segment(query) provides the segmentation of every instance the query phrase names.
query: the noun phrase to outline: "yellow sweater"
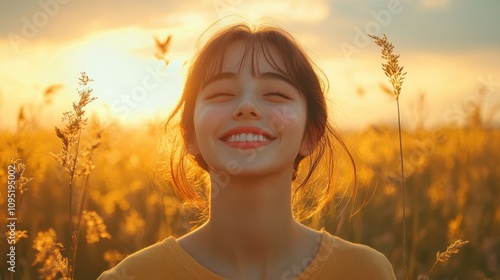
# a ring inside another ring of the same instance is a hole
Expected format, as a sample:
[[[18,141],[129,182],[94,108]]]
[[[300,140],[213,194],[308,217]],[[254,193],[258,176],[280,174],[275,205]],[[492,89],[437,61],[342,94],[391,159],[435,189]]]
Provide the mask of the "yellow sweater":
[[[346,280],[363,279],[377,280],[396,279],[391,265],[384,255],[368,246],[351,243],[322,230],[322,238],[320,247],[314,259],[306,263],[291,267],[288,271],[284,271],[281,280],[293,280],[332,279]],[[192,279],[213,280],[224,280],[220,277],[201,265],[182,248],[172,236],[162,241],[139,251],[129,256],[112,269],[102,273],[98,280],[136,280],[145,279],[149,280],[160,279],[175,279],[188,280]]]

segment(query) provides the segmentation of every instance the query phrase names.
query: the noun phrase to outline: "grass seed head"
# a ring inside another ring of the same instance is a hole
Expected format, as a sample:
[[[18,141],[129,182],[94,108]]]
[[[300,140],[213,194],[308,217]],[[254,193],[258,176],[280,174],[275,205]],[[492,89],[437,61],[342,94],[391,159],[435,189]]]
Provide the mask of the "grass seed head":
[[[87,223],[87,228],[86,239],[88,244],[96,243],[102,238],[107,238],[108,240],[112,236],[109,234],[101,216],[94,211],[83,211],[83,215]]]
[[[400,55],[393,53],[394,46],[387,38],[384,33],[383,37],[379,37],[374,35],[367,35],[374,39],[376,44],[381,47],[382,54],[381,57],[387,62],[382,64],[382,68],[385,74],[389,79],[393,87],[393,93],[397,101],[401,92],[401,88],[406,74],[406,72],[403,72],[403,67],[399,65],[399,59]]]
[[[73,102],[73,110],[63,113],[62,121],[66,123],[64,128],[55,127],[56,136],[60,139],[63,145],[61,152],[55,156],[65,169],[69,176],[74,176],[76,171],[77,171],[75,159],[79,159],[77,154],[79,143],[79,136],[85,126],[87,121],[84,117],[85,112],[84,108],[91,102],[98,98],[90,96],[93,90],[91,88],[85,87],[94,80],[91,80],[84,71],[79,78],[79,84],[85,88],[77,90],[80,98],[78,102]]]
[[[26,165],[19,159],[15,160],[11,159],[11,165],[15,167],[15,175],[14,173],[15,179],[15,183],[16,187],[20,194],[22,194],[27,190],[26,185],[28,182],[32,180],[32,178],[26,178],[24,175],[24,171],[25,173]]]
[[[65,278],[67,277],[67,271],[68,259],[62,256],[61,252],[64,248],[62,244],[56,242],[57,236],[55,229],[49,228],[49,230],[42,232],[38,232],[33,242],[33,248],[37,251],[35,255],[33,265],[39,264],[42,266],[37,269],[42,280],[43,279],[55,279],[58,274]]]
[[[442,252],[442,253],[438,251],[436,255],[436,260],[440,262],[445,262],[449,260],[451,258],[452,254],[456,254],[459,253],[459,249],[463,246],[469,242],[470,241],[463,241],[459,239],[452,244],[447,247],[446,251]]]

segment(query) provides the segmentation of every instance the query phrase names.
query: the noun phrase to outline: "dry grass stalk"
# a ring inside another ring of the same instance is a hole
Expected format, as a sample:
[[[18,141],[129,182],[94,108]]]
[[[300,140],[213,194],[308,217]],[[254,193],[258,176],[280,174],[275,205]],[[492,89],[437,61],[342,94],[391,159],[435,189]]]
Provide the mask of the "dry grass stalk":
[[[429,280],[428,276],[439,262],[443,263],[447,261],[451,258],[452,254],[456,254],[459,253],[459,249],[469,242],[470,241],[462,241],[461,239],[457,239],[453,244],[449,245],[445,251],[443,252],[439,252],[439,250],[436,254],[436,260],[431,268],[423,278],[419,276],[419,279],[425,280]]]
[[[78,102],[73,102],[73,110],[64,113],[62,120],[66,122],[65,127],[61,129],[55,126],[56,136],[60,139],[63,145],[60,154],[53,156],[61,163],[69,177],[69,220],[71,247],[68,255],[69,261],[68,260],[67,275],[74,280],[74,267],[76,256],[80,224],[82,219],[83,209],[86,193],[88,177],[92,168],[91,158],[94,150],[99,146],[99,141],[92,145],[83,152],[80,151],[80,141],[82,132],[87,122],[85,115],[85,107],[97,98],[90,96],[93,90],[87,85],[94,80],[89,78],[85,72],[82,72],[79,78],[79,83],[82,88],[77,90],[80,98]],[[73,192],[74,188],[73,183],[75,178],[81,176],[85,176],[83,196],[79,204],[77,224],[76,227],[73,222]],[[98,132],[98,138],[99,140],[102,132]]]
[[[95,150],[100,146],[102,138],[103,131],[98,124],[95,123],[93,133],[94,131],[94,142],[90,144],[82,154],[81,157],[83,158],[81,168],[76,172],[76,176],[85,176],[84,188],[82,197],[80,200],[78,219],[76,227],[76,238],[76,243],[79,237],[79,231],[82,221],[84,214],[84,202],[85,204],[88,188],[88,181],[90,173],[94,168],[92,161],[92,157]]]
[[[399,100],[401,89],[406,72],[403,72],[403,67],[399,65],[399,55],[393,53],[394,46],[387,38],[385,33],[382,38],[374,35],[367,35],[374,39],[376,44],[381,47],[382,57],[387,63],[382,63],[382,68],[385,74],[389,79],[393,88],[393,92],[397,103],[398,121],[398,127],[400,150],[401,176],[402,186],[403,230],[403,262],[405,275],[405,279],[407,279],[406,252],[406,214],[405,210],[406,206],[405,199],[405,180],[404,169],[403,150],[401,130],[401,122]]]
[[[77,103],[73,103],[73,111],[64,112],[62,120],[67,122],[63,129],[55,127],[56,136],[62,141],[63,145],[62,152],[58,155],[56,157],[72,180],[75,174],[78,160],[78,151],[81,133],[87,122],[87,118],[84,118],[85,110],[84,111],[85,106],[96,99],[96,97],[91,97],[92,89],[86,88],[77,90],[81,99]],[[92,81],[83,71],[79,79],[81,86],[87,86],[88,83]]]

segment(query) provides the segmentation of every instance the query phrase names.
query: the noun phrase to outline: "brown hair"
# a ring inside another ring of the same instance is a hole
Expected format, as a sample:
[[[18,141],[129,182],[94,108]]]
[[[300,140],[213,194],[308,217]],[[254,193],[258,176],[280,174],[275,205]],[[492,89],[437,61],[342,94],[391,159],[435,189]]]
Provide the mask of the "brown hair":
[[[193,119],[195,102],[199,91],[207,80],[221,72],[225,54],[230,44],[240,40],[246,41],[246,49],[240,63],[240,68],[247,55],[251,58],[252,74],[257,69],[255,59],[257,53],[261,53],[272,67],[289,78],[293,84],[306,99],[307,115],[305,137],[315,146],[312,154],[306,157],[298,155],[294,165],[294,188],[293,196],[295,217],[300,220],[311,216],[322,209],[338,194],[340,189],[335,172],[338,160],[342,153],[347,154],[354,171],[354,178],[356,178],[354,161],[341,137],[332,127],[328,120],[325,94],[327,86],[318,76],[315,66],[292,36],[281,28],[262,26],[252,30],[248,25],[239,24],[221,30],[207,42],[194,58],[188,73],[181,99],[169,117],[165,128],[168,135],[168,152],[166,160],[167,175],[176,193],[183,201],[199,210],[202,216],[208,212],[209,186],[206,172],[202,172],[198,166],[207,171],[208,166],[201,155],[194,157],[187,152],[188,145],[195,136]],[[283,68],[272,58],[269,46],[274,46],[282,56]],[[341,193],[345,194],[346,188]]]

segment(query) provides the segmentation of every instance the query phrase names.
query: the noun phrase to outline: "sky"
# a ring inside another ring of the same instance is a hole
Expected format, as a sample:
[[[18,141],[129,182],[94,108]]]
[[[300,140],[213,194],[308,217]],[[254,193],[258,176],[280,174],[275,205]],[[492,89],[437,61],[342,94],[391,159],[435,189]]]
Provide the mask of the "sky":
[[[365,34],[386,35],[393,43],[407,74],[400,98],[403,125],[410,129],[421,119],[430,127],[465,123],[467,115],[475,105],[481,104],[485,118],[491,118],[493,123],[500,124],[500,93],[500,16],[500,0],[469,1],[465,0],[312,0],[305,1],[249,0],[201,0],[171,1],[149,0],[143,1],[121,0],[36,0],[30,1],[0,0],[0,129],[15,129],[19,108],[38,116],[41,125],[52,128],[77,98],[78,77],[84,70],[94,81],[91,85],[98,99],[89,106],[89,111],[97,113],[104,122],[117,120],[126,125],[136,125],[141,122],[165,117],[179,98],[185,74],[191,58],[202,45],[219,27],[236,22],[268,23],[280,26],[296,37],[316,64],[321,68],[329,82],[328,98],[334,121],[341,129],[357,129],[376,124],[393,125],[397,119],[396,102],[381,87],[389,84],[381,69],[380,50]],[[171,35],[172,39],[167,59],[171,62],[166,66],[155,58],[155,36],[163,40]],[[57,89],[50,100],[44,99],[44,92],[53,85]],[[425,95],[426,109],[418,109],[417,103],[421,94]]]

